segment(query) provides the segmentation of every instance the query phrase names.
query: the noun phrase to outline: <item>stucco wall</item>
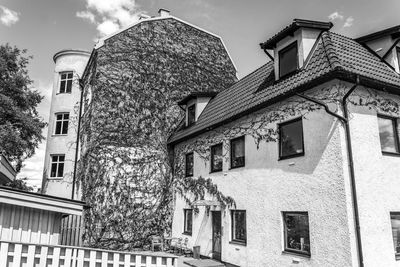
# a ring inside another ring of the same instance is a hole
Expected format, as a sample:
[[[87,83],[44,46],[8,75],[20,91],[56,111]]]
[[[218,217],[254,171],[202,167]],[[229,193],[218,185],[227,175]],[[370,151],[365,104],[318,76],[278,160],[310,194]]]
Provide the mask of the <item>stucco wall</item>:
[[[50,110],[49,121],[45,159],[43,183],[42,187],[45,194],[53,195],[58,197],[71,198],[75,155],[77,127],[80,97],[81,91],[79,87],[78,80],[81,76],[88,60],[89,54],[77,53],[79,54],[68,54],[57,57],[56,60],[53,81],[53,88],[51,105]],[[58,179],[50,178],[51,162],[51,156],[49,156],[55,154],[65,154],[64,175],[63,179]],[[69,112],[68,135],[55,135],[55,114],[61,112]],[[60,81],[60,72],[73,71],[74,73],[71,93],[59,93]]]
[[[400,212],[400,156],[383,155],[381,151],[377,113],[393,116],[399,118],[399,114],[384,111],[380,109],[369,109],[365,107],[357,107],[350,105],[351,118],[350,123],[353,147],[357,192],[359,204],[359,209],[362,241],[365,266],[400,266],[400,261],[395,260],[394,250],[391,227],[390,212]],[[392,99],[400,104],[400,98],[389,94],[379,93],[383,97]],[[360,88],[354,93],[358,94],[366,92],[364,88]]]
[[[352,266],[355,256],[354,243],[351,239],[353,232],[352,216],[347,169],[343,169],[347,162],[346,155],[343,151],[343,129],[339,122],[323,111],[319,110],[306,115],[303,121],[305,156],[278,161],[278,142],[261,142],[259,148],[251,135],[245,136],[246,167],[229,170],[229,157],[225,157],[222,172],[209,174],[209,162],[194,152],[194,176],[211,177],[223,193],[234,197],[237,205],[236,209],[245,209],[247,218],[247,246],[230,244],[231,226],[230,211],[223,211],[222,223],[223,227],[222,260],[240,266],[314,266]],[[311,258],[283,253],[283,228],[282,211],[308,211],[310,226]],[[202,254],[210,257],[211,245],[211,216],[206,218],[204,209],[200,209],[200,213],[194,216],[193,232],[189,245],[200,245]],[[173,236],[182,236],[183,228],[183,210],[187,204],[178,198],[173,221]],[[230,123],[227,128],[245,124],[249,117]],[[177,145],[176,152],[195,139]]]

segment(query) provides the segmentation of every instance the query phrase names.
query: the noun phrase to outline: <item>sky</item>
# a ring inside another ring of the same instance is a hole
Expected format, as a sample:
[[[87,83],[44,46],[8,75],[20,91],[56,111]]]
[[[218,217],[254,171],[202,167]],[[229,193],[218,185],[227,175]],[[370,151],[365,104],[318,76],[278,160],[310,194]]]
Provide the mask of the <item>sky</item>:
[[[47,123],[49,115],[54,65],[52,58],[55,53],[66,48],[82,49],[91,51],[97,39],[136,21],[140,14],[155,16],[159,8],[169,9],[172,15],[182,19],[221,36],[236,65],[239,78],[244,76],[268,61],[267,57],[259,47],[259,43],[266,40],[291,22],[295,18],[325,21],[330,21],[334,23],[333,31],[343,35],[355,38],[376,31],[400,24],[400,0],[368,1],[364,0],[232,0],[0,0],[0,44],[8,43],[28,50],[28,54],[33,56],[29,66],[29,75],[34,82],[33,87],[45,96],[38,108],[39,113]],[[29,177],[28,183],[39,187],[41,183],[45,151],[45,140],[39,147],[33,157],[27,160],[18,177]],[[47,129],[43,129],[43,135],[47,136]]]

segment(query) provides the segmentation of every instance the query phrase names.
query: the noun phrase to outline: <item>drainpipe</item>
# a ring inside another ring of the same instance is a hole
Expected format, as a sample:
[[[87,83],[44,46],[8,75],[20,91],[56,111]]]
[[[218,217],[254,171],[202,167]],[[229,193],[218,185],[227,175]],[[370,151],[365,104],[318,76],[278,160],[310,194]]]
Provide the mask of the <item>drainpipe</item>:
[[[351,188],[351,193],[353,204],[354,219],[355,223],[356,237],[359,266],[360,267],[364,267],[360,228],[359,215],[357,196],[354,165],[352,146],[350,129],[348,109],[347,105],[347,101],[348,97],[352,94],[359,84],[359,77],[357,74],[356,82],[344,96],[341,102],[343,113],[343,117],[331,111],[328,106],[324,103],[320,101],[304,95],[296,93],[296,95],[302,98],[317,104],[323,106],[327,113],[339,119],[342,123],[344,127],[345,131],[347,151],[349,163],[350,178]]]
[[[81,117],[83,101],[83,94],[84,88],[82,79],[80,79],[78,80],[81,91],[80,101],[78,117],[77,135],[76,142],[76,148],[75,153],[74,168],[73,177],[72,192],[71,199],[74,200],[74,196],[76,179],[77,164],[79,148],[80,127],[81,123]]]

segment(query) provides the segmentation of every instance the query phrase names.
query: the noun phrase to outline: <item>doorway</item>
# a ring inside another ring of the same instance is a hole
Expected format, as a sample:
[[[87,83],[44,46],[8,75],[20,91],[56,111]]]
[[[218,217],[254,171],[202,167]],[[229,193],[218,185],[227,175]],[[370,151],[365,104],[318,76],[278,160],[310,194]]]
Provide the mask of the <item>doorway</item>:
[[[212,211],[212,254],[212,258],[220,261],[221,259],[221,250],[222,240],[221,221],[221,211]]]

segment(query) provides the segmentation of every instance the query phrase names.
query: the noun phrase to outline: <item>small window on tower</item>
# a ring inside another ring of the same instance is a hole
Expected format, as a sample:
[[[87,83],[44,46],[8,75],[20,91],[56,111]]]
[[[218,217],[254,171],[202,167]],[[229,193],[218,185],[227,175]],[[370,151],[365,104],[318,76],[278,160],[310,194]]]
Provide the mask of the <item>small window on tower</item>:
[[[297,42],[294,42],[286,47],[279,51],[279,77],[281,78],[292,73],[298,69],[298,55]]]
[[[59,93],[71,93],[72,88],[73,72],[64,72],[60,74],[60,88]]]
[[[51,163],[50,178],[62,178],[64,173],[63,174],[64,169],[65,155],[51,155]]]
[[[195,109],[196,105],[194,104],[188,107],[188,123],[187,125],[189,126],[193,124],[195,122],[195,118],[196,114]]]
[[[60,113],[56,114],[55,135],[66,135],[68,132],[69,117],[69,113]]]

